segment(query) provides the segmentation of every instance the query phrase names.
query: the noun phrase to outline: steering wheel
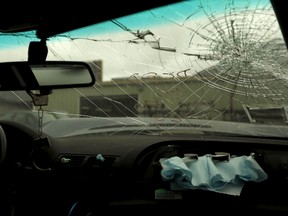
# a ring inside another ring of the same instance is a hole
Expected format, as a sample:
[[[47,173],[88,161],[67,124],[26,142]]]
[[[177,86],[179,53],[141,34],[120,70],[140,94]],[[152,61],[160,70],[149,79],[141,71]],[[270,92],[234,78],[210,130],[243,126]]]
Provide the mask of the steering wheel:
[[[7,142],[5,133],[2,127],[0,125],[0,165],[2,164],[5,158],[6,154],[7,146]]]

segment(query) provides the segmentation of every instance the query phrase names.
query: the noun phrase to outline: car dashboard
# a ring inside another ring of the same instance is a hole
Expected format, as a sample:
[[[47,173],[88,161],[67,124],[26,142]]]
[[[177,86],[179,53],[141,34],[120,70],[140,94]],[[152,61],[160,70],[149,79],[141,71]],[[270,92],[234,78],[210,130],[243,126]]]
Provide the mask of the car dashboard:
[[[86,136],[75,136],[59,138],[47,136],[38,137],[37,132],[17,123],[4,121],[0,123],[7,139],[7,152],[1,171],[6,177],[2,179],[1,191],[1,208],[4,213],[15,212],[15,215],[96,215],[100,212],[110,213],[121,212],[130,215],[155,212],[175,216],[175,212],[190,211],[209,213],[221,212],[225,214],[231,214],[231,211],[268,214],[283,213],[288,213],[288,199],[286,195],[288,191],[288,140],[241,137],[230,137],[176,136],[169,135],[157,136]],[[268,176],[267,180],[260,182],[246,182],[239,195],[233,195],[200,189],[172,191],[168,182],[163,180],[160,173],[162,168],[159,162],[160,158],[182,157],[187,154],[198,155],[216,154],[214,152],[224,152],[230,155],[243,156],[253,156]]]

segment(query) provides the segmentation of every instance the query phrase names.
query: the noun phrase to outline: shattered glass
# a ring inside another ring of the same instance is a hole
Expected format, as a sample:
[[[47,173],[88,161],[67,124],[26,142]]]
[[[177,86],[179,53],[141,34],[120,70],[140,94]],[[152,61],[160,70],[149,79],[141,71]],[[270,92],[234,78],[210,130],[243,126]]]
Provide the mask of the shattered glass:
[[[119,18],[49,38],[47,42],[49,52],[47,60],[77,60],[89,62],[95,70],[96,82],[93,87],[61,90],[53,90],[53,94],[49,96],[49,105],[43,109],[68,113],[73,117],[95,117],[99,118],[128,117],[132,122],[139,121],[145,122],[146,116],[155,120],[172,119],[179,123],[187,119],[205,120],[206,124],[216,121],[227,121],[254,124],[277,125],[286,126],[287,118],[286,108],[288,100],[287,49],[271,4],[269,0],[192,0],[154,9],[129,16]],[[15,50],[27,48],[28,39],[35,39],[28,35],[10,35],[15,41],[9,49],[12,54]],[[20,92],[13,92],[8,99],[3,96],[3,100],[13,100],[20,102],[21,109],[38,109],[26,101],[30,99]],[[7,50],[0,49],[1,59],[9,60],[16,55],[7,55]],[[27,59],[27,52],[23,51],[23,56],[17,56],[20,60]]]

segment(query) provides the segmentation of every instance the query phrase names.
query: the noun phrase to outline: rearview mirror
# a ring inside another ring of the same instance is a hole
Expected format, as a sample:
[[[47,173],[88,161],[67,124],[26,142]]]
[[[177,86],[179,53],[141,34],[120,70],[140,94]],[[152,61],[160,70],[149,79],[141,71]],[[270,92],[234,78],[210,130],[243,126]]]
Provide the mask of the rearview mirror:
[[[68,88],[85,87],[92,86],[95,82],[95,77],[91,68],[88,63],[83,62],[67,61],[47,61],[42,64],[32,64],[28,62],[10,62],[0,63],[0,91],[15,90],[32,90],[53,89]]]

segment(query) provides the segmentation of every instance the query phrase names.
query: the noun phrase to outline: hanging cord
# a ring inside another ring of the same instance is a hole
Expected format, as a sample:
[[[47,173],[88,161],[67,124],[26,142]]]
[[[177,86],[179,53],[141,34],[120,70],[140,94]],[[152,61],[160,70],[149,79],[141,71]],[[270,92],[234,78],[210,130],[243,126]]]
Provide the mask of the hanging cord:
[[[40,104],[38,111],[38,130],[39,138],[41,138],[42,134],[43,120],[43,110],[41,105]]]

